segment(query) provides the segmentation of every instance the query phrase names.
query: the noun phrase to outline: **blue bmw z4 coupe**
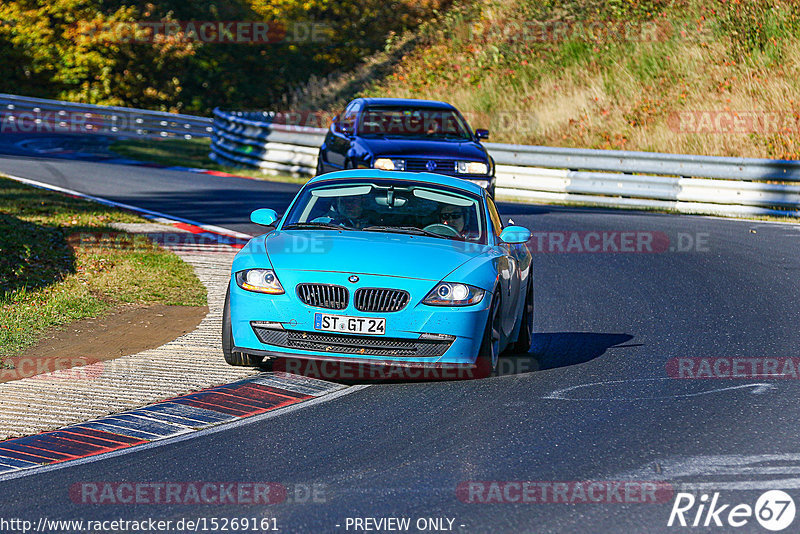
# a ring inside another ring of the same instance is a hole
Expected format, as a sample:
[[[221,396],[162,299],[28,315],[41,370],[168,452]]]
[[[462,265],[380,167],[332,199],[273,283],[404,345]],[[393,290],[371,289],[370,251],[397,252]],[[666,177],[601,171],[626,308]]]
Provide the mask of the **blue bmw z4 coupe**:
[[[495,204],[484,188],[463,179],[434,174],[371,170],[351,170],[331,173],[311,179],[299,192],[280,221],[274,210],[263,208],[251,213],[251,221],[274,229],[250,240],[234,259],[223,317],[222,342],[225,360],[232,365],[257,366],[268,356],[424,367],[444,364],[496,370],[501,351],[527,352],[531,345],[533,322],[533,284],[532,257],[527,245],[531,231],[519,226],[503,226]]]
[[[486,189],[493,198],[495,187],[495,173],[494,162],[481,142],[489,137],[489,131],[484,129],[472,130],[462,115],[455,107],[445,102],[410,99],[372,98],[359,98],[350,102],[342,113],[334,118],[318,154],[317,175],[338,170],[365,168],[394,171],[429,172],[459,177],[472,181]]]

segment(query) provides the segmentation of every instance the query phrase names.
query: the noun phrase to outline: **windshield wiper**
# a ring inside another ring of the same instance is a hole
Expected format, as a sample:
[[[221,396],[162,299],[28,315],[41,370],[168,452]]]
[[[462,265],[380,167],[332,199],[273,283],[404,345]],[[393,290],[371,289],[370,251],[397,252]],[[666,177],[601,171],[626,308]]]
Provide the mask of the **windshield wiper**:
[[[444,236],[415,227],[411,226],[382,226],[376,225],[374,226],[370,226],[363,229],[365,231],[374,231],[398,233],[418,235],[440,238],[446,238]]]
[[[430,139],[456,140],[465,141],[469,139],[462,135],[449,133],[440,133],[436,134],[433,134],[425,136]]]
[[[295,223],[284,226],[282,230],[297,229],[317,229],[321,228],[325,229],[346,230],[355,230],[355,228],[349,226],[326,222],[298,222],[300,223]]]

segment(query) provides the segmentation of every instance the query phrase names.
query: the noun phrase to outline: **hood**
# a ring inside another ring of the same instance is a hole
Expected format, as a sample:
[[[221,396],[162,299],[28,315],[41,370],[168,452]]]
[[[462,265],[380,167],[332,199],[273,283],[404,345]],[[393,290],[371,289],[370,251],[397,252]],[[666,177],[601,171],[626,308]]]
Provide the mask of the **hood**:
[[[376,156],[386,155],[393,156],[444,158],[475,160],[487,160],[488,156],[485,150],[479,143],[471,141],[443,141],[421,140],[405,140],[394,138],[387,139],[381,138],[366,138],[360,137],[359,141],[366,149]]]
[[[378,232],[311,230],[275,231],[266,237],[266,247],[269,260],[279,277],[282,270],[293,270],[337,272],[391,276],[439,281],[459,266],[485,251],[486,246],[458,241],[419,236]]]

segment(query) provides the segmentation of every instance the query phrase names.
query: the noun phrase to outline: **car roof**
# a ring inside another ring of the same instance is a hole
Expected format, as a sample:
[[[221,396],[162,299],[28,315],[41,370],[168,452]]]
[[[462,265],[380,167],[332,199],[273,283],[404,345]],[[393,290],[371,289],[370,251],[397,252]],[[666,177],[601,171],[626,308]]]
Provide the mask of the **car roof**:
[[[455,110],[456,108],[452,105],[446,102],[429,100],[396,98],[362,98],[361,100],[368,106],[406,106],[425,107],[442,109]]]
[[[456,188],[481,196],[484,190],[481,186],[467,180],[455,177],[432,173],[424,173],[397,171],[387,171],[371,169],[355,169],[351,170],[336,171],[315,177],[310,180],[307,185],[317,184],[330,180],[349,178],[357,178],[361,179],[365,178],[406,180],[429,184],[446,186]]]

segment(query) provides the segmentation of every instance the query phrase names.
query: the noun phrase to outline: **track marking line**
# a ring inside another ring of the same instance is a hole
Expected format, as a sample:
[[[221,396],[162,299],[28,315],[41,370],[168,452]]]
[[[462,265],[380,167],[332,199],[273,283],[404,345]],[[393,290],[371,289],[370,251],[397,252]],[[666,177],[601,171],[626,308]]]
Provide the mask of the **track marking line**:
[[[676,380],[672,378],[664,377],[660,378],[653,378],[631,379],[595,382],[576,385],[555,390],[541,398],[547,400],[588,401],[620,401],[662,399],[674,399],[689,398],[716,393],[741,389],[754,388],[750,393],[760,395],[778,388],[774,385],[767,383],[753,383],[712,389],[689,393],[677,393],[672,395],[642,396],[574,397],[565,396],[568,393],[583,388],[587,388],[595,386],[605,386],[617,384],[625,384],[633,382],[646,382]]]
[[[113,207],[136,212],[144,215],[149,219],[174,225],[182,229],[187,229],[185,225],[190,225],[212,233],[244,239],[249,239],[254,236],[218,226],[206,224],[200,222],[155,211],[83,193],[73,190],[13,175],[2,173],[6,177],[15,181],[38,188],[62,193],[89,200]]]

